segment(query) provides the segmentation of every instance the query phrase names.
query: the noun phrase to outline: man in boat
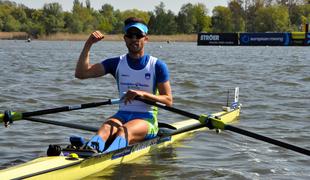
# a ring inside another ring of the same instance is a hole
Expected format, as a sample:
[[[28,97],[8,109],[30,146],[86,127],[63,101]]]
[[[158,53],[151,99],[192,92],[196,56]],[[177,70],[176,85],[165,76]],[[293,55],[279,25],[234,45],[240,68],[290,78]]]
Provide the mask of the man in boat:
[[[93,44],[105,38],[104,35],[97,31],[93,32],[85,43],[84,47],[81,53],[76,67],[75,76],[80,79],[93,78],[103,76],[107,74],[112,74],[116,80],[121,101],[118,112],[106,120],[102,125],[95,136],[93,136],[87,144],[87,146],[100,152],[108,152],[125,147],[131,144],[155,137],[158,131],[157,112],[157,108],[133,99],[138,96],[150,100],[162,103],[171,106],[173,101],[169,79],[169,72],[166,64],[161,60],[145,53],[144,47],[148,40],[148,27],[140,18],[130,17],[124,21],[124,31],[125,33],[123,37],[129,53],[116,57],[106,59],[99,63],[95,64],[90,64],[89,55],[90,50]]]

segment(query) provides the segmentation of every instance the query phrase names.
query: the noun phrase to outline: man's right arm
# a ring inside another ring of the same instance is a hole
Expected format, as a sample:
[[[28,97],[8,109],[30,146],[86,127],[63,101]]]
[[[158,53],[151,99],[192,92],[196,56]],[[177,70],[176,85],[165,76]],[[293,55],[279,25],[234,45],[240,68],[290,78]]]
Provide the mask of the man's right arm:
[[[93,78],[102,76],[105,74],[105,70],[104,67],[101,63],[91,64],[90,63],[89,55],[90,53],[91,46],[95,43],[99,41],[105,37],[98,31],[96,31],[92,33],[86,42],[83,49],[81,53],[78,61],[76,67],[75,73],[75,77],[81,79]]]

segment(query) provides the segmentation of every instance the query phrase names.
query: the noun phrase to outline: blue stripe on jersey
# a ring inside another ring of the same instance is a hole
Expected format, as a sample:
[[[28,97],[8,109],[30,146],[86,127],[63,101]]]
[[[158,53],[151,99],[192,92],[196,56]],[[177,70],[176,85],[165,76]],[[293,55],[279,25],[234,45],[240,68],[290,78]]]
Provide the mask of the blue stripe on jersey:
[[[127,53],[126,59],[127,57],[127,62],[130,68],[134,69],[135,70],[140,70],[144,68],[147,64],[149,61],[150,56],[149,55],[145,55],[138,59],[134,59],[130,58],[130,57]]]
[[[161,60],[158,59],[155,65],[156,79],[156,83],[161,83],[165,82],[169,80],[169,74],[167,65]],[[116,57],[114,58],[110,58],[102,61],[101,64],[103,65],[106,72],[106,74],[110,74],[114,76],[115,79],[116,77],[116,69],[119,62],[120,61],[120,57]],[[129,60],[130,58],[127,53],[127,60],[128,64],[132,69],[139,70],[144,68],[148,62],[150,57],[149,55],[145,55],[138,60]],[[134,62],[139,62],[137,63],[132,63]]]
[[[115,78],[116,76],[116,69],[118,64],[120,60],[120,57],[116,57],[114,58],[110,58],[102,61],[101,63],[104,67],[105,71],[106,74],[110,74],[114,76]]]
[[[170,76],[169,78],[169,73],[167,65],[162,60],[158,59],[155,65],[156,81],[158,83],[163,83],[169,80]]]

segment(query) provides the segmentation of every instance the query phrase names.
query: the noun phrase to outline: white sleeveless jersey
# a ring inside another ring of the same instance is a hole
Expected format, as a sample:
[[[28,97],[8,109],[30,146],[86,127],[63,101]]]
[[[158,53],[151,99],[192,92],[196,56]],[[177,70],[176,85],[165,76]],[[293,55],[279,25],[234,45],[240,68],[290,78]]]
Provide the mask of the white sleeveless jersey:
[[[155,66],[157,59],[157,58],[150,56],[149,60],[147,64],[143,69],[139,70],[135,70],[131,68],[130,67],[127,62],[127,57],[126,55],[122,55],[121,57],[120,55],[120,60],[116,70],[116,74],[119,93],[121,99],[124,95],[129,89],[134,90],[139,90],[148,92],[152,94],[156,93],[155,70]],[[145,103],[138,101],[134,100],[126,105],[122,102],[119,106],[120,106],[119,110],[121,111],[140,112],[148,112],[153,113],[153,106],[147,105]]]

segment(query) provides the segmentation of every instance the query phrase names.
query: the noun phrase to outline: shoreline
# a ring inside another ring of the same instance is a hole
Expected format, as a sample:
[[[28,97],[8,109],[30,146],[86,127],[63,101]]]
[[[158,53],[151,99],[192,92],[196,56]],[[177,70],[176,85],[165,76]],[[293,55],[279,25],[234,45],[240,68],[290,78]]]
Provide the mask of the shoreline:
[[[152,42],[196,42],[197,40],[197,34],[178,34],[174,35],[148,35],[149,37],[149,41]],[[89,36],[89,34],[81,34],[61,33],[55,33],[57,34],[49,35],[50,36],[43,35],[38,38],[34,39],[36,40],[53,41],[86,41]],[[0,39],[11,40],[27,40],[29,37],[28,33],[22,32],[0,32]],[[104,40],[107,41],[123,41],[123,34],[105,34],[105,36]]]

